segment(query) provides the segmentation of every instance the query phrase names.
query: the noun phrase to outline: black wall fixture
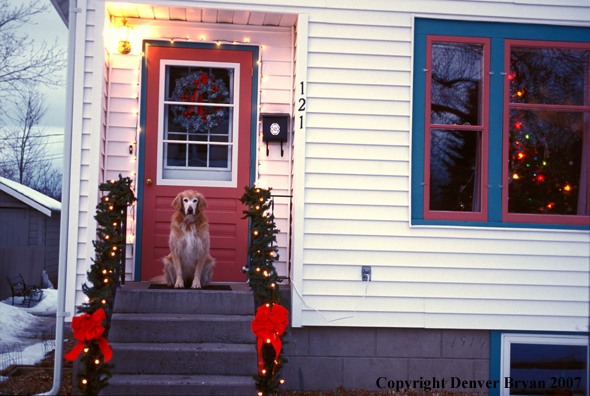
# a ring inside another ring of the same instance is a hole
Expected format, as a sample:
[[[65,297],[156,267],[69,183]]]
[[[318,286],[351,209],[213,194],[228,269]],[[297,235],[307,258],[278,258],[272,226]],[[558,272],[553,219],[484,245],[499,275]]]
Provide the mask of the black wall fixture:
[[[284,156],[283,146],[283,142],[287,142],[288,138],[288,131],[290,116],[289,114],[261,114],[263,130],[263,140],[266,144],[267,150],[266,154],[269,155],[268,142],[281,142],[281,156]]]

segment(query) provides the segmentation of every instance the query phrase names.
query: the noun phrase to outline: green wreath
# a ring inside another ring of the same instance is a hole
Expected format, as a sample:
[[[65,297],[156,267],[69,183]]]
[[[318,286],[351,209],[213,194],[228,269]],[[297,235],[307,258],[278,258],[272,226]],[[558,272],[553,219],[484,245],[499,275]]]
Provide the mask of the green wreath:
[[[230,103],[229,92],[222,79],[216,79],[213,73],[208,74],[202,71],[195,71],[175,80],[175,88],[171,96],[171,100],[176,102],[207,103],[211,103],[226,104]],[[189,133],[204,132],[215,128],[229,116],[229,110],[227,107],[213,106],[198,106],[172,105],[171,110],[174,115],[173,122],[185,128]]]

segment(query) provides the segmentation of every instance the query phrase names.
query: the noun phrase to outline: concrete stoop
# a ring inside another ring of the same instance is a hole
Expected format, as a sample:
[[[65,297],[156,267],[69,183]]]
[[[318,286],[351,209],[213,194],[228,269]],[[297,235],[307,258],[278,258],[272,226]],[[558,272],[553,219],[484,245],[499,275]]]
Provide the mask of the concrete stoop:
[[[256,395],[256,391],[253,376],[256,372],[256,340],[251,330],[254,308],[253,294],[249,291],[187,290],[153,290],[128,287],[119,289],[116,297],[109,336],[109,343],[113,351],[112,363],[116,366],[108,385],[100,394],[110,395]]]

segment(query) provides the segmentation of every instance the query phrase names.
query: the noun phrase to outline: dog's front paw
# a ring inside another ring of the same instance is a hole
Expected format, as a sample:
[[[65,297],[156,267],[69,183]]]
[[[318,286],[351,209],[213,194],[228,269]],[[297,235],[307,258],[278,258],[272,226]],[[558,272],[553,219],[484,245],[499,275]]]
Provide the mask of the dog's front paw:
[[[201,288],[201,284],[197,282],[193,282],[192,287],[191,285],[191,289],[199,289]]]
[[[184,282],[182,281],[177,281],[174,286],[174,288],[184,288]]]

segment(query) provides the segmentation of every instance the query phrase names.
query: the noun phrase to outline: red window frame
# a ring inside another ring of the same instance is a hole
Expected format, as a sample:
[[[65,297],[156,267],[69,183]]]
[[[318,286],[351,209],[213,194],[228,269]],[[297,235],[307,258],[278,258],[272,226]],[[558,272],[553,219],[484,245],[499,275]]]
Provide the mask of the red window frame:
[[[590,225],[590,215],[584,215],[527,214],[508,213],[509,183],[510,171],[509,164],[509,119],[510,109],[527,109],[531,110],[542,109],[547,109],[559,111],[584,112],[590,112],[590,76],[588,76],[585,85],[588,92],[585,105],[558,105],[510,103],[510,79],[505,78],[504,83],[503,106],[503,142],[502,159],[503,163],[502,178],[502,220],[504,222],[571,225]],[[583,43],[547,41],[519,40],[505,39],[504,70],[507,74],[510,70],[511,49],[515,47],[556,48],[583,49],[590,49],[590,43]],[[590,170],[590,125],[586,125],[584,140],[584,146],[588,148],[582,151],[585,156],[587,170]],[[587,195],[590,193],[590,180],[586,180]]]
[[[426,81],[425,110],[425,144],[424,167],[423,219],[430,220],[473,221],[486,222],[488,218],[488,195],[487,191],[488,179],[489,135],[489,102],[490,80],[491,38],[428,35],[427,39],[426,54],[426,68],[427,76]],[[437,42],[483,45],[484,54],[483,61],[483,79],[481,111],[482,112],[481,125],[457,125],[431,124],[431,98],[432,44]],[[476,212],[444,211],[430,210],[430,142],[432,129],[448,129],[481,132],[481,155],[479,196],[481,197],[480,210]]]

